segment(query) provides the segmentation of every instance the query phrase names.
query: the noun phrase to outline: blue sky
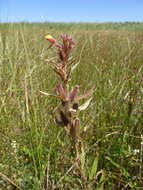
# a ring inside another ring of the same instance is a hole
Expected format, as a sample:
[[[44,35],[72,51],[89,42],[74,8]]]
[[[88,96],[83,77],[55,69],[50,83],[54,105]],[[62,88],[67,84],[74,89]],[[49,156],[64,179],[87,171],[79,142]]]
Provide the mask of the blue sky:
[[[51,21],[58,22],[107,22],[111,21],[113,22],[136,21],[143,22],[143,0],[0,0],[0,20],[1,22],[5,21],[9,22],[9,21],[13,22],[14,21],[18,22],[22,21],[37,22]]]

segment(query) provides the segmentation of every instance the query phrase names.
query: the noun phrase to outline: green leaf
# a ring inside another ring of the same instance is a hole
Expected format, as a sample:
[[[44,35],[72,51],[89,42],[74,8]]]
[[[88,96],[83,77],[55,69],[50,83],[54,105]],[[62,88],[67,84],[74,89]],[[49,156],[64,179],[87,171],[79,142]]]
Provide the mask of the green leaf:
[[[89,99],[83,104],[79,107],[79,111],[85,110],[89,105],[91,100],[92,100],[92,97]]]
[[[92,180],[96,175],[97,170],[98,166],[98,163],[99,155],[97,154],[93,162],[90,173],[89,174],[89,180]]]
[[[117,168],[121,168],[121,166],[110,158],[111,157],[106,157],[107,160],[111,162],[110,163],[116,167]]]

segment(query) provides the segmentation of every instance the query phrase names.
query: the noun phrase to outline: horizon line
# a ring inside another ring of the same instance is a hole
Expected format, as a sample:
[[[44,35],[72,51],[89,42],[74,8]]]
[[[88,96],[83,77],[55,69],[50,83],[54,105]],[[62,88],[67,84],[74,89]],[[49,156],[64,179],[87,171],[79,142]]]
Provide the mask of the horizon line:
[[[52,24],[56,23],[55,24],[59,23],[60,25],[60,23],[63,24],[102,24],[111,23],[115,24],[114,23],[116,24],[121,23],[119,24],[123,24],[127,23],[126,24],[128,23],[141,24],[143,23],[143,21],[104,21],[100,22],[96,21],[95,22],[85,21],[67,21],[69,22],[65,21],[67,22],[61,21],[1,21],[0,19],[0,24],[4,24],[7,23],[11,24],[14,23],[12,24],[16,23],[14,24],[23,23],[31,24],[34,23],[42,23],[40,24],[45,23],[54,23]]]

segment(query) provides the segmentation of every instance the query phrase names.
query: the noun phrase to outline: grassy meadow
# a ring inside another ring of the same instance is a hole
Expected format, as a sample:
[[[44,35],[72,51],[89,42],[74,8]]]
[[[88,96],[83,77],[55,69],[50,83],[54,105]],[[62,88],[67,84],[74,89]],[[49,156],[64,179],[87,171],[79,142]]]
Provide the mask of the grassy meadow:
[[[100,190],[143,189],[143,135],[143,104],[143,23],[108,23],[98,24],[80,23],[76,24],[52,23],[20,23],[10,24],[0,24],[0,190],[12,190],[16,189],[27,190]],[[73,37],[76,43],[72,53],[74,63],[80,62],[73,74],[70,84],[70,88],[76,85],[80,85],[80,93],[82,94],[92,88],[96,89],[89,106],[85,111],[79,113],[79,117],[81,121],[81,130],[87,129],[84,138],[84,150],[82,166],[87,177],[87,184],[83,183],[81,176],[76,174],[74,170],[74,161],[71,149],[69,139],[62,127],[57,126],[55,122],[55,116],[60,103],[59,100],[52,96],[44,96],[40,91],[55,94],[55,87],[59,80],[57,76],[53,71],[52,65],[57,61],[57,52],[53,47],[49,48],[50,43],[43,38],[48,33],[60,40],[60,34],[65,33]]]

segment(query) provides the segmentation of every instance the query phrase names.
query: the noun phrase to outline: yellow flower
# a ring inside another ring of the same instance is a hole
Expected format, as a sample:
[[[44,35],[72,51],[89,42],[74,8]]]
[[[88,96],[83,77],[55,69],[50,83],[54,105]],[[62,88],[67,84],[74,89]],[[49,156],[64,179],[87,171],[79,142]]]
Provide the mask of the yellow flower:
[[[53,39],[53,36],[49,35],[51,34],[46,34],[48,35],[45,35],[45,37],[47,40],[52,39]]]
[[[47,34],[46,36],[45,34],[46,41],[47,39],[50,43],[57,44],[57,42],[55,38],[52,38],[54,37],[49,34]]]

